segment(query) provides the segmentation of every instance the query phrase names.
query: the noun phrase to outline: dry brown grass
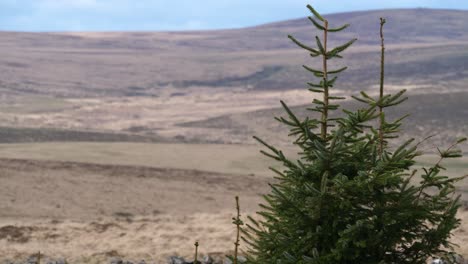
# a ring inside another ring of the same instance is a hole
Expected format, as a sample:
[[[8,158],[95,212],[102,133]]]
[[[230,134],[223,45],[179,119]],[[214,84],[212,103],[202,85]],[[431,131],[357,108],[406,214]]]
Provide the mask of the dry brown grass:
[[[73,220],[53,221],[45,219],[1,219],[0,224],[0,260],[13,259],[19,260],[24,259],[40,251],[48,258],[65,258],[71,263],[99,263],[108,262],[111,257],[122,257],[136,261],[143,259],[148,260],[155,260],[162,264],[168,256],[178,255],[189,259],[193,259],[193,244],[195,240],[199,241],[201,254],[219,255],[223,256],[233,250],[233,240],[236,231],[230,223],[233,213],[225,211],[216,213],[194,213],[183,216],[173,215],[164,215],[144,217],[134,217],[130,221],[113,218],[102,218],[98,220],[80,221]],[[1,232],[9,227],[9,233]]]
[[[153,167],[162,168],[207,171],[219,173],[228,173],[245,175],[252,174],[263,177],[271,176],[268,166],[279,166],[259,153],[261,147],[256,145],[203,144],[195,144],[163,143],[159,144],[141,143],[122,143],[116,142],[110,143],[82,142],[78,143],[64,142],[53,142],[47,143],[0,144],[0,157],[27,160],[76,162],[120,166],[118,165]],[[284,150],[287,155],[294,157],[297,150],[293,148],[285,148]]]
[[[248,175],[225,174],[193,170],[163,169],[138,166],[99,165],[83,163],[0,159],[2,186],[0,197],[0,259],[19,259],[40,251],[47,256],[56,258],[65,257],[75,263],[104,261],[114,254],[137,260],[142,258],[162,260],[169,255],[191,256],[194,239],[200,241],[202,254],[227,252],[232,248],[234,228],[231,224],[232,210],[235,196],[240,194],[244,212],[252,212],[258,209],[257,205],[261,194],[267,191],[267,178]]]
[[[254,213],[258,208],[261,193],[268,192],[267,182],[272,178],[238,174],[225,174],[192,170],[165,169],[137,166],[109,165],[69,162],[0,159],[2,186],[0,199],[0,259],[22,259],[41,250],[47,257],[58,258],[65,257],[73,263],[99,263],[110,258],[119,256],[134,260],[147,259],[162,261],[169,255],[180,255],[188,258],[192,257],[194,240],[200,241],[200,254],[213,254],[222,255],[232,250],[235,228],[230,222],[235,213],[234,196],[240,195],[243,216]],[[453,241],[460,245],[459,252],[468,257],[468,237],[465,232],[468,228],[468,213],[465,208],[458,214],[462,219],[462,225],[455,233]],[[431,162],[433,157],[427,157],[421,162]],[[456,167],[467,163],[451,163]],[[110,152],[101,156],[117,154]]]
[[[0,100],[0,122],[3,126],[20,127],[48,127],[155,135],[186,142],[251,143],[253,133],[272,143],[284,143],[285,133],[272,124],[272,115],[278,113],[279,99],[285,100],[290,106],[308,104],[313,98],[303,88],[309,77],[298,65],[308,62],[307,57],[286,39],[286,34],[293,34],[300,39],[310,39],[314,35],[307,20],[297,20],[246,29],[202,32],[52,33],[43,34],[0,32],[0,44],[4,52],[0,66],[0,84],[3,88]],[[193,240],[200,240],[202,254],[232,250],[234,228],[230,220],[234,212],[234,195],[240,195],[244,214],[255,212],[261,194],[268,191],[267,182],[272,177],[266,168],[272,163],[258,154],[259,147],[245,145],[90,143],[56,143],[42,144],[18,144],[0,145],[0,255],[5,258],[19,258],[40,251],[51,257],[68,257],[72,261],[96,263],[109,257],[120,255],[136,259],[145,258],[161,259],[170,254],[179,254],[191,257]],[[419,94],[440,93],[466,92],[466,39],[466,11],[455,11],[415,9],[343,14],[337,15],[330,20],[351,22],[354,26],[339,41],[359,35],[360,43],[345,57],[350,69],[340,81],[339,94],[373,89],[377,75],[378,49],[374,19],[384,16],[393,22],[388,32],[388,79],[394,89],[408,88]],[[462,227],[456,231],[454,241],[461,245],[460,252],[468,257],[468,212],[461,211]],[[439,127],[459,132],[461,126],[445,123],[422,128],[429,131]],[[466,160],[449,164],[456,169],[451,175],[463,173],[467,166]],[[453,120],[453,118],[428,111],[429,120]],[[465,182],[458,187],[466,199],[467,188]],[[291,157],[296,150],[285,147]],[[452,114],[454,105],[444,105]]]

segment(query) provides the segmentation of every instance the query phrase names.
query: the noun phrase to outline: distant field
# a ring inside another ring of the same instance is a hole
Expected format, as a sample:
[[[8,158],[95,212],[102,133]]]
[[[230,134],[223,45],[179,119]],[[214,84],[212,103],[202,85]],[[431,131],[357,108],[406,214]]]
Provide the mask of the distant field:
[[[120,133],[96,131],[73,130],[53,128],[35,128],[13,127],[4,127],[0,126],[0,143],[21,143],[44,142],[82,142],[86,141],[91,142],[158,142],[162,140],[155,135],[149,136],[144,136],[126,133]]]
[[[55,98],[51,97],[37,96],[25,96],[18,100],[11,100],[0,99],[0,112],[10,114],[8,113],[23,114],[36,114],[48,112],[60,112],[66,109],[69,109],[75,106],[63,99]]]
[[[0,158],[6,158],[48,160],[57,161],[67,161],[119,165],[148,166],[152,167],[182,169],[199,170],[223,173],[246,174],[252,174],[266,176],[273,174],[268,171],[268,166],[279,166],[259,153],[261,146],[251,145],[200,144],[172,144],[114,143],[75,143],[65,142],[63,143],[36,143],[14,144],[0,144]],[[288,155],[293,156],[296,150],[292,149],[283,149]]]
[[[467,136],[468,126],[468,109],[466,105],[468,98],[468,92],[433,93],[421,94],[416,89],[412,90],[411,86],[394,86],[395,90],[409,89],[408,100],[400,105],[386,110],[386,115],[391,121],[407,114],[411,115],[403,121],[402,131],[400,139],[391,142],[397,143],[410,138],[421,139],[430,135],[434,136],[421,145],[426,153],[436,153],[436,146],[443,147],[452,144],[457,138]],[[251,142],[251,135],[257,135],[270,142],[280,144],[292,141],[286,136],[289,128],[278,122],[274,121],[273,116],[285,116],[284,109],[278,108],[279,102],[274,108],[257,110],[244,113],[235,113],[182,124],[181,126],[192,128],[217,130],[226,129],[236,133],[236,137],[244,142]],[[320,118],[317,114],[306,110],[311,105],[295,105],[292,101],[284,100],[295,114],[300,118],[311,117]],[[343,109],[356,109],[364,106],[355,100],[347,100],[340,103]],[[462,151],[468,152],[468,144],[461,144]],[[333,115],[341,115],[342,111],[334,111]],[[349,98],[349,94],[345,95]]]
[[[306,83],[314,80],[300,65],[317,66],[320,60],[314,61],[302,50],[288,40],[287,35],[292,34],[305,43],[315,44],[313,38],[315,33],[307,19],[299,19],[244,29],[197,32],[31,33],[0,32],[0,45],[5,52],[0,65],[0,86],[2,93],[0,100],[0,124],[6,127],[51,128],[136,134],[146,136],[158,135],[171,142],[251,144],[253,133],[276,143],[283,138],[271,117],[282,100],[293,106],[308,104],[315,98],[306,89]],[[421,96],[412,96],[404,113],[413,113],[410,133],[420,135],[428,131],[437,133],[437,142],[463,135],[468,129],[466,104],[468,75],[468,35],[464,27],[467,23],[467,11],[414,9],[410,10],[386,10],[328,15],[336,24],[351,23],[351,27],[341,35],[330,38],[331,46],[357,36],[359,40],[345,55],[343,60],[332,61],[330,67],[334,69],[345,65],[349,66],[332,89],[339,96],[354,93],[360,90],[377,91],[379,70],[378,18],[385,15],[389,22],[386,28],[386,92],[392,92],[403,88]],[[57,141],[69,141],[58,136]],[[22,142],[36,140],[16,140]]]
[[[258,150],[264,149],[259,145],[198,144],[156,143],[132,143],[110,142],[104,143],[86,142],[82,143],[64,142],[51,142],[45,143],[0,144],[0,158],[26,159],[60,161],[66,161],[118,165],[142,166],[207,171],[222,173],[245,174],[252,174],[272,177],[272,173],[268,170],[268,166],[279,167],[279,164],[263,156]],[[449,169],[446,174],[453,176],[468,174],[468,157],[458,159],[450,159],[443,162]],[[430,165],[437,161],[437,156],[426,155],[417,159],[420,165]],[[293,147],[282,148],[288,157],[296,157],[297,149]]]
[[[167,256],[175,254],[190,258],[194,238],[201,243],[200,254],[220,254],[232,248],[233,227],[230,220],[233,215],[233,196],[240,195],[243,216],[254,214],[262,195],[270,190],[267,184],[273,174],[266,168],[272,165],[279,166],[259,153],[260,145],[141,143],[72,143],[41,143],[0,144],[0,161],[2,184],[0,195],[0,225],[5,227],[4,237],[10,233],[19,234],[20,242],[10,239],[0,239],[0,262],[4,256],[13,256],[17,259],[26,258],[39,250],[48,256],[57,257],[67,256],[71,263],[100,263],[107,260],[111,253],[135,259],[157,259],[162,262]],[[466,232],[468,215],[463,209],[460,213],[463,226],[455,232],[454,241],[461,246],[459,252],[468,257]],[[468,173],[468,158],[447,161],[446,165],[454,169],[449,171],[450,176]],[[464,181],[458,185],[464,201],[468,201],[468,182]],[[419,165],[428,165],[437,160],[436,156],[425,156],[419,159]],[[290,148],[283,149],[288,156],[295,157],[295,150]]]
[[[298,156],[285,128],[273,120],[273,116],[283,116],[279,101],[284,100],[299,117],[310,115],[303,109],[315,98],[306,89],[306,82],[313,80],[300,64],[314,65],[307,54],[288,40],[288,33],[309,44],[315,34],[306,18],[243,29],[197,32],[33,33],[0,32],[0,45],[4,51],[0,65],[0,180],[0,263],[5,257],[26,258],[39,251],[49,256],[68,257],[71,263],[84,263],[83,256],[97,264],[107,261],[110,256],[127,256],[135,259],[154,258],[161,262],[170,255],[192,256],[194,239],[200,241],[200,254],[213,253],[222,255],[231,248],[234,228],[230,220],[234,212],[234,196],[239,195],[244,218],[257,210],[262,194],[269,192],[273,174],[267,167],[282,167],[259,153],[263,147],[253,141],[252,134],[280,147],[291,158]],[[345,13],[328,16],[335,24],[352,23],[347,31],[330,39],[331,46],[355,37],[360,39],[341,60],[332,62],[331,68],[349,66],[333,90],[334,95],[349,95],[360,90],[377,91],[379,66],[378,19],[384,16],[389,22],[386,32],[386,91],[392,93],[400,89],[409,89],[411,97],[396,113],[386,112],[391,119],[401,114],[412,113],[403,129],[403,136],[420,138],[432,134],[436,136],[421,146],[429,153],[434,153],[435,146],[445,145],[468,132],[468,63],[467,11],[412,9]],[[459,252],[468,257],[468,179],[457,184],[465,205],[460,212],[463,224],[455,233],[454,241],[462,246]],[[468,158],[448,160],[443,164],[450,168],[445,174],[451,177],[468,174]],[[429,166],[438,160],[436,156],[422,156],[415,167]],[[352,108],[356,105],[346,100],[342,106]]]

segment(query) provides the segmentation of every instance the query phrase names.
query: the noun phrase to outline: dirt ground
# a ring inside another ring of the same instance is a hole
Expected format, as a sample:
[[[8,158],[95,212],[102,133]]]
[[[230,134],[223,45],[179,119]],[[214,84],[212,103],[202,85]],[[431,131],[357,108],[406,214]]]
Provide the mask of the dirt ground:
[[[48,258],[64,258],[73,263],[98,263],[116,256],[134,260],[146,259],[162,263],[169,255],[180,255],[191,259],[194,241],[199,241],[201,254],[221,255],[232,250],[235,229],[230,220],[234,215],[234,196],[240,196],[243,215],[252,214],[257,210],[261,194],[268,192],[267,182],[272,178],[262,176],[227,174],[190,170],[155,168],[141,166],[99,165],[88,163],[7,159],[0,159],[0,177],[2,182],[0,194],[0,254],[3,259],[24,259],[31,255],[40,251]],[[458,250],[468,257],[468,211],[463,210],[459,215],[463,220],[462,225],[455,233],[454,241],[462,247]]]
[[[169,139],[183,137],[187,140],[201,139],[229,143],[238,143],[245,142],[245,136],[237,135],[230,132],[229,128],[221,129],[198,128],[179,126],[179,124],[238,113],[244,113],[257,110],[280,107],[280,99],[291,105],[297,105],[306,104],[315,98],[307,89],[299,90],[277,91],[250,91],[242,88],[234,89],[219,89],[196,87],[198,88],[174,89],[170,88],[161,90],[158,97],[118,97],[82,98],[54,99],[40,97],[20,98],[2,101],[0,97],[0,121],[3,126],[20,127],[49,127],[65,129],[133,133],[148,135],[158,135]]]
[[[49,257],[65,257],[74,262],[87,262],[107,259],[113,256],[124,256],[131,259],[164,260],[168,256],[173,254],[191,257],[194,240],[199,240],[201,254],[227,252],[232,248],[234,229],[231,220],[235,211],[235,196],[239,194],[243,212],[251,213],[256,210],[260,195],[267,191],[267,178],[255,176],[213,173],[193,170],[164,169],[132,166],[98,165],[83,163],[34,161],[7,159],[2,159],[0,177],[2,182],[0,194],[0,255],[4,258],[22,259],[39,251]]]
[[[230,148],[236,144],[254,144],[254,134],[271,143],[280,143],[287,137],[270,125],[282,99],[291,107],[310,103],[315,97],[305,88],[310,77],[299,65],[309,62],[309,56],[287,40],[287,33],[305,40],[312,38],[309,22],[297,20],[245,29],[199,32],[21,33],[0,31],[0,43],[4,52],[0,66],[0,124],[8,128],[61,129],[157,137],[182,144],[66,144],[59,142],[40,144],[0,144],[0,259],[23,259],[39,251],[51,258],[66,258],[71,263],[99,263],[112,257],[122,256],[135,261],[143,259],[161,262],[170,255],[192,256],[194,241],[199,240],[201,254],[224,254],[233,248],[235,230],[231,220],[235,212],[234,196],[240,195],[243,215],[253,214],[258,208],[260,195],[269,191],[267,182],[273,179],[264,171],[268,166],[264,160],[252,157],[258,154],[258,145],[240,149]],[[448,103],[439,95],[445,93],[466,92],[467,75],[466,64],[467,53],[466,14],[460,11],[418,10],[385,11],[385,17],[391,16],[392,27],[388,28],[386,92],[393,92],[404,88],[415,94],[431,94],[441,100],[449,115],[442,116],[430,109],[424,122],[431,126],[429,131],[443,127],[443,135],[460,123],[453,113],[460,105]],[[334,96],[356,94],[358,90],[378,91],[379,47],[373,26],[384,11],[376,11],[368,16],[347,14],[336,16],[336,22],[349,22],[357,26],[336,41],[347,40],[359,35],[359,44],[347,54],[344,63],[350,67],[334,91]],[[455,233],[454,241],[462,246],[458,251],[468,257],[468,209],[460,212],[463,224]],[[462,174],[466,174],[466,163],[455,166]],[[464,196],[468,195],[468,186],[459,187]],[[410,34],[399,34],[408,30],[407,25],[413,25]],[[449,19],[454,23],[440,23],[440,18]],[[227,145],[233,156],[225,156]],[[202,146],[188,143],[210,143]],[[439,125],[436,120],[448,121]]]

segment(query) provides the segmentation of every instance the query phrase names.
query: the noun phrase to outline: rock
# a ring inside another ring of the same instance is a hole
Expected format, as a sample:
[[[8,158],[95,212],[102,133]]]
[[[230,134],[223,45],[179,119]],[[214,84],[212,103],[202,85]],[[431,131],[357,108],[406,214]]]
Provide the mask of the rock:
[[[223,264],[224,262],[225,254],[223,253],[213,252],[215,253],[209,253],[202,258],[201,261],[202,264]]]
[[[115,258],[117,259],[112,259],[110,263],[111,264],[124,264],[123,260],[119,258]]]
[[[237,257],[238,263],[244,263],[248,260],[246,258],[242,256],[239,256]],[[233,264],[233,261],[230,259],[226,257],[224,260],[223,264]]]
[[[131,261],[125,260],[119,259],[121,258],[117,258],[110,261],[112,262],[109,263],[114,264],[135,264]],[[146,263],[143,259],[140,263],[139,261],[139,264],[146,264]]]
[[[58,260],[50,259],[45,263],[50,264],[67,264],[66,260],[62,259],[56,259]]]
[[[38,257],[36,256],[32,256],[28,258],[26,262],[28,264],[38,264]]]
[[[184,258],[175,256],[172,256],[168,258],[168,264],[186,264],[186,262]]]
[[[202,263],[205,264],[214,264],[214,260],[211,256],[207,255],[208,256],[204,256],[202,259]]]

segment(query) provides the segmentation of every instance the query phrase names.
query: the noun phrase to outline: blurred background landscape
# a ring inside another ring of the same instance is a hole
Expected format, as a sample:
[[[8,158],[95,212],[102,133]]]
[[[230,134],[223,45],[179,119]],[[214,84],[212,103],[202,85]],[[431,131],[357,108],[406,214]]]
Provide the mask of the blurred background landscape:
[[[299,116],[314,115],[305,110],[316,96],[307,90],[306,83],[314,79],[300,65],[318,63],[287,39],[288,34],[312,45],[315,32],[306,18],[300,18],[235,29],[197,30],[186,31],[38,32],[0,31],[0,179],[0,254],[4,259],[23,258],[40,251],[52,258],[63,257],[84,262],[112,257],[163,259],[170,255],[191,256],[193,241],[199,239],[202,253],[222,255],[232,248],[234,229],[230,220],[234,212],[234,195],[240,195],[242,208],[247,215],[255,212],[261,195],[269,191],[267,183],[273,179],[268,166],[280,167],[257,153],[261,147],[252,140],[253,134],[281,148],[293,158],[297,151],[287,136],[288,131],[272,118],[284,114],[278,100],[284,100]],[[388,114],[394,118],[410,113],[402,130],[401,140],[413,137],[420,139],[433,135],[422,147],[425,153],[418,167],[433,161],[437,146],[446,146],[468,132],[468,10],[413,8],[338,13],[325,16],[333,25],[352,24],[345,34],[331,35],[331,45],[337,45],[357,36],[358,42],[333,67],[348,66],[332,93],[349,97],[363,91],[374,94],[378,91],[379,55],[378,21],[380,17],[386,17],[386,90],[391,93],[407,88],[409,100]],[[467,238],[468,213],[463,210],[459,213],[464,220],[454,239],[461,247],[459,251],[468,256]],[[468,174],[468,159],[448,162],[450,176]],[[460,182],[459,193],[467,201],[468,182]],[[351,99],[342,103],[344,109],[355,109],[360,105]],[[466,143],[461,150],[468,152]]]

